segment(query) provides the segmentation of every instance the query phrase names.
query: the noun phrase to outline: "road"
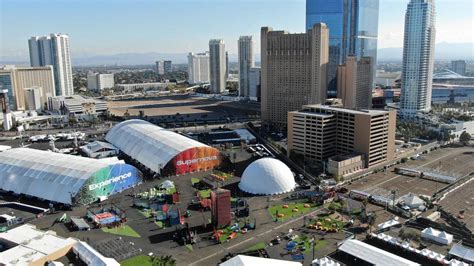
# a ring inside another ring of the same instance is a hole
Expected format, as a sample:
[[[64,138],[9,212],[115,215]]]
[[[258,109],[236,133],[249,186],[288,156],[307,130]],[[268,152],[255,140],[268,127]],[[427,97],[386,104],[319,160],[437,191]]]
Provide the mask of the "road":
[[[270,229],[248,238],[232,245],[228,246],[224,246],[219,250],[188,265],[201,265],[199,264],[213,258],[214,257],[219,255],[222,257],[226,254],[221,254],[227,252],[232,249],[235,249],[242,245],[247,243],[255,239],[260,239],[265,236],[271,236],[281,233],[286,233],[288,230],[279,230],[284,228],[285,229],[291,225],[301,220],[306,216],[311,216],[316,214],[322,210],[318,208],[315,210],[306,214],[290,220]]]

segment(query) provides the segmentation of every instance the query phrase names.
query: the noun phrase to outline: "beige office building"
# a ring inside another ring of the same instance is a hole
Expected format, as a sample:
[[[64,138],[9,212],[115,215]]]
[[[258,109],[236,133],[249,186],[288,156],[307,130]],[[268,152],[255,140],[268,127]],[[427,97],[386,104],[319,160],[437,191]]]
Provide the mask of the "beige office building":
[[[262,119],[264,123],[285,126],[287,123],[288,112],[299,110],[302,105],[321,103],[325,100],[327,91],[326,72],[329,55],[329,28],[323,23],[319,23],[314,25],[312,29],[304,33],[291,34],[285,31],[275,31],[269,27],[262,27],[261,32],[261,109]]]
[[[26,110],[26,104],[25,89],[34,87],[39,89],[40,101],[43,109],[49,99],[47,98],[56,96],[55,89],[54,74],[52,66],[48,65],[49,66],[35,67],[23,67],[7,66],[3,68],[0,68],[0,83],[5,89],[9,90],[9,96],[12,102],[14,110]]]
[[[373,78],[373,61],[371,57],[363,57],[359,60],[354,56],[348,56],[345,63],[339,66],[337,70],[338,98],[342,99],[344,108],[357,109],[370,109],[372,105],[371,101]]]
[[[359,153],[364,155],[365,167],[369,167],[386,161],[394,157],[396,111],[362,110],[359,111],[348,109],[322,105],[305,105],[301,110],[289,112],[288,117],[288,152],[293,152],[304,155],[306,161],[319,164],[331,157],[337,155],[345,155],[353,153]]]

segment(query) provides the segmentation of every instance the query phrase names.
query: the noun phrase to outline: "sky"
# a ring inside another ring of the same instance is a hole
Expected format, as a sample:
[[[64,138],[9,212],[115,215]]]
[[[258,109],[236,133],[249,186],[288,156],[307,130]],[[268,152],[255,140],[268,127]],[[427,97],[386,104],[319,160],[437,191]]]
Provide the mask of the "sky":
[[[143,52],[176,53],[199,52],[208,50],[208,40],[214,38],[222,38],[226,43],[226,49],[231,53],[237,53],[237,40],[240,35],[253,35],[259,48],[260,27],[267,26],[292,32],[305,32],[305,0],[299,0],[80,0],[0,0],[0,56],[28,57],[28,39],[32,36],[53,33],[69,33],[72,53],[77,56],[106,55],[110,54]],[[436,0],[437,20],[437,42],[461,43],[474,42],[474,0]],[[394,47],[402,47],[404,15],[408,0],[380,0],[379,27],[379,48]]]

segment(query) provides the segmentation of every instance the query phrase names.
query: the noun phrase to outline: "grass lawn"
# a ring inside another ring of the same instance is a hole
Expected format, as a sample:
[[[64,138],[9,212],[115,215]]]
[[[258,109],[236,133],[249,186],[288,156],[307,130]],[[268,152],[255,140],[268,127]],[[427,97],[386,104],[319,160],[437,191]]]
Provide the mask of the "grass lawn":
[[[121,266],[134,266],[138,265],[143,266],[151,266],[152,264],[151,258],[149,256],[143,255],[139,255],[125,260],[120,263]]]
[[[119,235],[133,237],[137,237],[137,238],[141,237],[138,233],[133,230],[130,226],[126,225],[124,225],[124,226],[110,229],[106,227],[101,228],[103,232]]]
[[[266,245],[264,242],[260,242],[256,244],[243,251],[244,252],[250,252],[258,250],[265,249]]]
[[[303,254],[307,254],[311,252],[311,243],[310,238],[299,237],[294,240],[294,241],[298,243],[301,242],[305,242],[301,245],[298,245],[299,248],[304,247],[305,251],[304,249]],[[326,244],[327,244],[325,240],[316,240],[314,247],[314,250],[317,251],[322,248],[326,246]]]
[[[164,228],[164,223],[160,221],[155,221],[155,223],[160,229],[163,228]]]
[[[149,209],[138,209],[139,212],[147,218],[150,218],[151,216],[151,210]]]
[[[280,221],[284,221],[293,217],[299,216],[303,214],[307,213],[315,209],[317,205],[307,203],[294,203],[292,204],[287,204],[289,208],[283,208],[284,204],[280,204],[272,206],[268,209],[274,220],[276,217],[276,213],[278,210],[278,214],[283,214],[284,216],[277,219]],[[298,208],[299,212],[293,212],[293,208]],[[304,207],[305,204],[309,204],[310,205],[309,209]]]
[[[211,189],[206,189],[208,190],[200,190],[199,193],[201,198],[210,198],[211,196]]]
[[[191,182],[193,186],[194,185],[200,182],[200,179],[196,178],[191,178]]]

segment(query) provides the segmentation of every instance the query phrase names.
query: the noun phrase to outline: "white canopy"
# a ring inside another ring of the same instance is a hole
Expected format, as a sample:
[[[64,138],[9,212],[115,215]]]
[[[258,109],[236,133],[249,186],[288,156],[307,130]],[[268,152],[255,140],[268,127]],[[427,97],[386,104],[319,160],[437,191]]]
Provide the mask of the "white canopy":
[[[143,120],[131,119],[120,123],[113,127],[106,135],[106,140],[132,158],[136,160],[156,173],[160,173],[161,169],[165,167],[172,159],[180,153],[188,149],[196,147],[208,147],[208,146],[192,139],[166,129],[162,128]]]
[[[94,249],[88,244],[87,243],[82,241],[79,241],[73,245],[73,249],[75,254],[79,254],[78,255],[82,261],[86,263],[87,265],[102,266],[120,266],[120,262],[119,264],[115,259],[111,258],[104,257],[104,256]]]
[[[417,208],[423,205],[425,205],[425,203],[422,199],[415,195],[411,193],[409,193],[399,198],[398,201],[403,201],[404,204],[413,209]]]
[[[270,195],[286,193],[292,191],[297,186],[292,172],[285,164],[278,160],[273,158],[263,158],[255,161],[248,166],[243,173],[239,188],[243,191],[253,194]]]
[[[438,243],[445,245],[450,245],[453,239],[453,235],[447,233],[443,231],[440,231],[430,227],[431,228],[425,228],[421,233],[421,237],[427,239],[431,240]]]
[[[402,266],[404,265],[409,266],[420,265],[416,263],[383,250],[355,239],[347,239],[339,248],[339,250],[365,261],[375,265],[394,266]]]
[[[222,266],[256,266],[254,265],[263,266],[283,266],[302,265],[301,263],[297,262],[282,260],[273,259],[256,257],[243,255],[237,255],[229,260],[220,264]]]

